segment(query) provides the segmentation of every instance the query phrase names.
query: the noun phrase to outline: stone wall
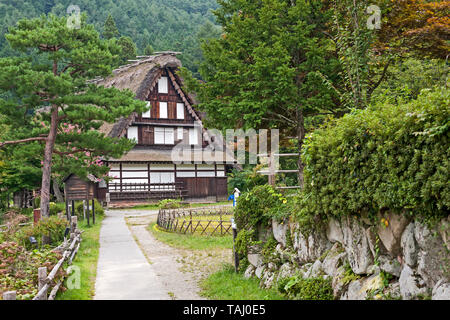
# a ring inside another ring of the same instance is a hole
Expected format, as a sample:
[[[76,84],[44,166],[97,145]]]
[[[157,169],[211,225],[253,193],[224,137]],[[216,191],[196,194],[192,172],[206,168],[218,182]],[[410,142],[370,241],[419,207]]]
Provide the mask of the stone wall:
[[[387,212],[379,215],[378,219],[381,223],[375,224],[367,218],[346,217],[339,220],[331,219],[321,231],[315,231],[308,234],[300,232],[297,224],[292,222],[279,223],[274,220],[269,230],[258,230],[265,235],[261,239],[267,239],[268,233],[272,233],[278,244],[274,251],[264,257],[261,252],[253,247],[248,257],[250,264],[245,273],[246,278],[254,276],[261,279],[261,286],[267,287],[276,286],[280,279],[300,274],[303,278],[321,277],[330,279],[336,299],[349,300],[361,300],[369,298],[382,299],[417,299],[450,300],[450,217],[444,219],[434,228],[430,230],[425,224],[411,220],[403,215]]]

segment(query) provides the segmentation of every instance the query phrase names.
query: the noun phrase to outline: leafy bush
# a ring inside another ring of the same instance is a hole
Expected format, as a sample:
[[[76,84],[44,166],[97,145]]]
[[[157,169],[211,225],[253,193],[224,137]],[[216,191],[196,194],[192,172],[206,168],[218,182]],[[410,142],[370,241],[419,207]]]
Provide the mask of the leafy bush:
[[[268,185],[264,185],[262,186],[257,186],[250,191],[242,194],[239,198],[235,212],[236,223],[239,230],[244,229],[252,229],[258,225],[267,226],[273,216],[277,216],[277,214],[284,215],[289,215],[289,213],[285,206],[288,202],[286,198],[285,198],[272,187]]]
[[[239,258],[239,271],[243,272],[244,271],[245,271],[249,264],[249,262],[247,258],[249,246],[255,243],[254,238],[254,234],[256,233],[252,230],[241,229],[238,233],[235,240],[235,249],[238,254]]]
[[[51,217],[40,220],[36,225],[28,226],[24,227],[17,231],[15,237],[17,242],[28,249],[32,249],[32,246],[29,240],[31,236],[35,238],[38,243],[38,247],[42,247],[42,236],[50,236],[50,245],[58,245],[62,242],[64,238],[64,233],[67,226],[68,228],[68,221],[64,218],[59,218],[55,216],[51,216]]]
[[[181,200],[177,199],[166,199],[159,201],[158,206],[161,209],[177,209],[182,207]]]
[[[358,110],[330,123],[307,137],[302,156],[305,166],[305,188],[301,201],[299,216],[323,214],[330,216],[357,214],[363,210],[373,214],[384,208],[395,210],[409,209],[414,215],[440,218],[449,214],[450,196],[449,174],[450,170],[449,124],[450,114],[448,89],[436,89],[432,91],[423,91],[419,98],[406,104],[392,104],[385,102],[365,110]]]
[[[39,267],[46,267],[49,272],[61,257],[60,254],[48,250],[40,251],[36,250],[28,251],[22,246],[14,242],[4,242],[0,244],[0,298],[3,292],[10,291],[17,291],[17,300],[31,300],[38,292],[37,273]],[[55,278],[53,285],[64,275],[64,270],[60,269]]]
[[[61,212],[65,212],[65,203],[58,203],[50,202],[49,207],[49,211],[51,216],[56,215]]]
[[[293,277],[281,279],[278,283],[278,290],[289,298],[291,299],[308,300],[334,300],[332,285],[331,287],[331,279],[315,278],[304,278],[299,275]]]
[[[235,188],[237,188],[242,192],[247,192],[251,190],[258,185],[262,185],[267,184],[268,180],[267,176],[264,176],[258,173],[257,171],[261,170],[263,166],[259,164],[258,166],[250,167],[245,168],[242,170],[233,169],[231,173],[228,176],[228,193],[232,194]]]
[[[100,203],[95,198],[94,203],[94,207],[96,216],[97,215],[103,215],[104,213],[104,209]],[[79,217],[82,217],[83,215],[83,202],[81,201],[75,205],[76,212]],[[92,201],[89,201],[89,205],[92,206]],[[90,211],[90,215],[92,215],[92,211]]]

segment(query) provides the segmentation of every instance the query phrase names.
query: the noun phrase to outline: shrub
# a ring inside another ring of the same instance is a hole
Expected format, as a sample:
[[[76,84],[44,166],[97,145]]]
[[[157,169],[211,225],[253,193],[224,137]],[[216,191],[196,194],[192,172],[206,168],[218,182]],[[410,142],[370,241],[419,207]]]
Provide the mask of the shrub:
[[[272,187],[268,185],[264,185],[262,186],[257,186],[250,191],[242,194],[239,198],[235,212],[236,223],[239,230],[244,229],[251,229],[259,225],[266,226],[275,215],[278,214],[289,215],[289,210],[283,210],[287,204],[287,199],[285,198]]]
[[[331,279],[324,279],[319,277],[315,278],[304,278],[299,275],[288,278],[282,279],[278,282],[278,290],[283,294],[292,299],[307,300],[334,300],[332,285],[331,284]]]
[[[95,214],[98,215],[103,215],[104,213],[104,209],[97,199],[94,200],[94,204]],[[83,217],[83,202],[81,201],[77,203],[76,203],[75,207],[77,215],[80,217]],[[89,201],[89,205],[92,206],[92,201]],[[92,215],[92,211],[90,211],[90,215]]]
[[[37,275],[39,267],[46,267],[49,272],[61,257],[60,254],[46,250],[40,251],[36,250],[30,251],[26,251],[24,247],[15,242],[4,242],[0,244],[0,297],[3,292],[14,290],[17,291],[17,300],[31,300],[38,292]],[[65,273],[61,268],[51,286],[55,285]]]
[[[24,227],[17,231],[15,237],[18,243],[28,249],[32,249],[32,246],[29,240],[31,236],[35,238],[40,248],[42,245],[42,236],[50,236],[50,245],[58,245],[62,242],[64,238],[64,233],[67,226],[68,228],[68,221],[64,218],[59,218],[55,216],[51,216],[48,218],[42,219],[35,225]]]
[[[50,202],[49,207],[49,211],[51,216],[57,215],[58,213],[62,212],[64,213],[66,209],[65,208],[65,203],[58,203]]]
[[[233,169],[231,173],[228,176],[228,193],[231,194],[233,193],[235,188],[238,188],[242,192],[247,192],[259,185],[267,184],[268,180],[267,176],[263,176],[257,172],[262,169],[264,165],[259,165],[253,167],[249,166],[241,170]]]
[[[177,199],[166,199],[159,201],[158,206],[161,209],[177,209],[182,207],[181,200]]]
[[[374,214],[385,208],[397,211],[405,209],[417,216],[440,218],[449,214],[450,198],[449,171],[450,167],[449,128],[449,89],[436,89],[432,91],[424,91],[417,99],[406,104],[384,102],[364,110],[358,110],[330,123],[307,137],[302,154],[302,158],[305,164],[305,187],[301,202],[300,216],[323,214],[330,216],[359,214],[363,209]]]

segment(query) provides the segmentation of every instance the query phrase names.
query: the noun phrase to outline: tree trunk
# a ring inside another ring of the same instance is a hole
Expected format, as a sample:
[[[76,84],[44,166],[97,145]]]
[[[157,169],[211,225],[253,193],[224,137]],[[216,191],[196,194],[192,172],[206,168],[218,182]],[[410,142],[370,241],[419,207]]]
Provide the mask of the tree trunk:
[[[59,203],[63,203],[64,201],[64,197],[62,195],[61,191],[59,187],[59,184],[56,178],[53,178],[53,187],[54,193],[57,199],[58,204]]]
[[[52,109],[50,131],[46,141],[44,153],[43,168],[42,176],[41,199],[41,217],[49,217],[50,188],[51,186],[51,175],[52,157],[57,134],[58,114],[58,107],[53,105]]]

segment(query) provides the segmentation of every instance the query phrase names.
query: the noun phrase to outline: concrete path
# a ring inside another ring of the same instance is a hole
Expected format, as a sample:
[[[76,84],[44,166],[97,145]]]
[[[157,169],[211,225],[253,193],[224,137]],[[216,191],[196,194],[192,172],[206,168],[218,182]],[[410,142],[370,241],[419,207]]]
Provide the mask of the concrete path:
[[[97,271],[97,275],[94,300],[170,300],[171,298],[158,277],[155,271],[149,263],[135,241],[125,221],[125,215],[123,211],[107,211],[100,232],[100,250]],[[135,212],[131,211],[126,212],[130,215],[140,215],[144,212]],[[151,213],[147,210],[146,214]]]

